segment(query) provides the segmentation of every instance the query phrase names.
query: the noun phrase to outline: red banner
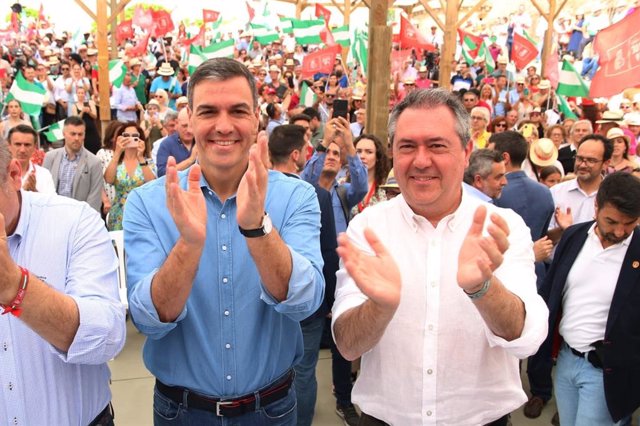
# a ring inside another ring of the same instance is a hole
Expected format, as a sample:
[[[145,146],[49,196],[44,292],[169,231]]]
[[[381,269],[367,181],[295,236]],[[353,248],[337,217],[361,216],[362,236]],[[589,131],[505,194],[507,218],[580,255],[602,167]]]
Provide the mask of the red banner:
[[[535,45],[526,38],[514,32],[513,35],[512,56],[512,60],[515,64],[517,69],[523,69],[531,62],[537,58],[538,51]]]
[[[401,14],[399,40],[402,49],[413,48],[417,50],[422,50],[435,51],[436,49],[434,45],[428,42],[424,36],[412,25],[408,19]]]
[[[205,37],[206,29],[204,23],[200,28],[199,32],[193,37],[189,39],[184,39],[181,43],[186,46],[189,46],[193,44],[203,47],[205,46]]]
[[[255,9],[249,4],[248,0],[245,1],[249,17],[250,22],[251,21],[254,19],[255,15]]]
[[[302,78],[310,77],[318,73],[329,74],[333,71],[336,55],[340,54],[342,50],[340,44],[336,44],[327,48],[308,54],[303,58],[302,69]]]
[[[148,42],[151,34],[147,34],[142,40],[139,40],[136,46],[128,50],[127,54],[130,58],[137,57],[141,57],[146,55],[147,53]]]
[[[153,10],[152,13],[154,25],[153,32],[154,37],[164,37],[168,33],[174,30],[174,24],[172,20],[171,16],[168,11],[164,10]]]
[[[120,44],[124,41],[128,39],[132,39],[134,36],[134,31],[132,25],[132,20],[126,20],[118,24],[116,28],[116,39],[118,44]]]
[[[151,9],[144,9],[140,6],[136,6],[134,10],[134,15],[132,19],[132,23],[144,29],[149,30],[153,27],[153,15]]]
[[[599,67],[592,80],[589,93],[590,97],[606,97],[614,95],[626,89],[640,84],[640,9],[636,10],[617,23],[598,32],[594,41],[594,53],[599,56]]]
[[[402,67],[406,60],[408,60],[411,56],[411,49],[403,50],[398,51],[394,50],[391,53],[391,73],[393,76],[397,72],[402,73]]]
[[[315,8],[315,16],[319,18],[323,18],[324,19],[326,23],[328,23],[330,19],[331,13],[329,9],[318,3],[316,3]]]
[[[219,18],[220,13],[216,11],[207,9],[202,9],[203,15],[203,23],[214,22],[216,22]]]

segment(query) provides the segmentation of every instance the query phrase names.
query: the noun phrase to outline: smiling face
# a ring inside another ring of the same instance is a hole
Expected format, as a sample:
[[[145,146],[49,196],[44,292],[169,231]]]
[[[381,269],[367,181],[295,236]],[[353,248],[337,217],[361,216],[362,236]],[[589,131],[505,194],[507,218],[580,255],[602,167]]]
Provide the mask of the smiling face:
[[[398,118],[393,145],[394,172],[402,193],[409,206],[418,214],[423,216],[434,223],[456,210],[461,200],[461,186],[464,170],[467,167],[472,144],[468,143],[465,150],[455,130],[455,119],[453,113],[443,105],[433,109],[415,108],[406,109]]]
[[[235,77],[224,81],[210,80],[204,80],[193,88],[193,106],[188,111],[192,129],[198,149],[198,156],[204,175],[208,179],[208,175],[219,175],[223,171],[228,179],[239,179],[247,167],[250,147],[255,142],[258,129],[258,114],[253,102],[251,90],[247,81],[242,77]]]

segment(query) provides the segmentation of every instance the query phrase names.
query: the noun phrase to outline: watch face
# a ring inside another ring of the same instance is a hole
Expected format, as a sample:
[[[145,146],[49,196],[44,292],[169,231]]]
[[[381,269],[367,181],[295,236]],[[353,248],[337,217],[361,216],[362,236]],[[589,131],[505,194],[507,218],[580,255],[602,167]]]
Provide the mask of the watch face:
[[[269,215],[267,214],[266,213],[263,219],[263,230],[265,235],[269,234],[272,231],[273,227],[271,219]]]

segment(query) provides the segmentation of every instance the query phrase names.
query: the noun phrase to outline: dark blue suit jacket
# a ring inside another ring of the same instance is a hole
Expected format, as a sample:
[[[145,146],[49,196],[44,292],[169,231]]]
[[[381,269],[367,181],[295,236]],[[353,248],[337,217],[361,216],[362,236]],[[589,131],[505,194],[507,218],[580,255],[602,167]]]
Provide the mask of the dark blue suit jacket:
[[[546,234],[552,216],[554,212],[554,204],[552,196],[549,189],[544,185],[537,182],[527,177],[524,171],[520,170],[506,174],[508,184],[503,188],[501,197],[494,202],[495,206],[510,208],[521,216],[525,223],[530,229],[532,239],[534,242],[542,237]],[[537,287],[541,287],[545,274],[545,267],[543,262],[536,262],[535,266],[535,270],[537,277]]]
[[[634,412],[640,405],[640,227],[636,227],[622,265],[609,311],[603,345],[603,363],[604,391],[609,411],[614,421],[618,421]],[[540,291],[549,308],[549,335],[539,350],[539,354],[550,357],[554,338],[553,331],[559,323],[564,287],[569,273],[586,240],[588,231],[594,221],[577,224],[566,229],[556,250],[553,262]]]

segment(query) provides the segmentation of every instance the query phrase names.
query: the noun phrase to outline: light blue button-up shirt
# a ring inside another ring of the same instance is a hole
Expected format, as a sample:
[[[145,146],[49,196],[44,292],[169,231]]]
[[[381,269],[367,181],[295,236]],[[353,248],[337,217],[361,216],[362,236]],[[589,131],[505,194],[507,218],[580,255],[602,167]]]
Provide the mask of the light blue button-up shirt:
[[[286,300],[279,303],[265,290],[245,240],[238,230],[235,194],[223,203],[202,177],[201,188],[206,200],[208,215],[206,242],[190,295],[182,312],[174,322],[162,323],[151,299],[151,284],[154,276],[166,260],[179,237],[179,233],[166,207],[165,178],[160,178],[134,190],[128,197],[123,221],[127,259],[127,278],[130,313],[135,326],[148,337],[143,350],[145,365],[154,376],[167,385],[182,386],[208,396],[231,397],[253,392],[275,380],[299,361],[303,353],[303,342],[299,321],[311,315],[323,300],[324,286],[319,238],[320,228],[320,212],[315,191],[311,185],[270,170],[265,208],[281,237],[290,249],[293,267]],[[188,170],[179,173],[179,185],[186,190]]]
[[[26,268],[54,289],[73,298],[79,309],[80,326],[68,352],[62,353],[43,339],[19,319],[11,315],[0,315],[0,425],[69,425],[86,426],[103,410],[111,399],[109,386],[110,374],[107,362],[121,350],[125,341],[125,310],[119,300],[117,277],[117,262],[111,241],[98,213],[85,203],[59,196],[22,191],[22,202],[19,220],[16,230],[8,239],[10,255],[16,263]]]

